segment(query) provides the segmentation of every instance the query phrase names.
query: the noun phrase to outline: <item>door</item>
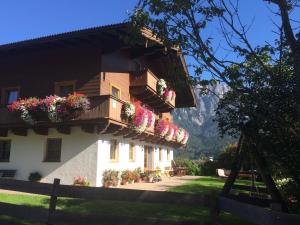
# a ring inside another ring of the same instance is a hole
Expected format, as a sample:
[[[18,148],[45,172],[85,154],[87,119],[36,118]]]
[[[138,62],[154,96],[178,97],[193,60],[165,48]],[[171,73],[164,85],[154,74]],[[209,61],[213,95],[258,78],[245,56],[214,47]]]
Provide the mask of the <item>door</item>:
[[[153,147],[149,146],[144,146],[144,169],[147,170],[153,169]]]

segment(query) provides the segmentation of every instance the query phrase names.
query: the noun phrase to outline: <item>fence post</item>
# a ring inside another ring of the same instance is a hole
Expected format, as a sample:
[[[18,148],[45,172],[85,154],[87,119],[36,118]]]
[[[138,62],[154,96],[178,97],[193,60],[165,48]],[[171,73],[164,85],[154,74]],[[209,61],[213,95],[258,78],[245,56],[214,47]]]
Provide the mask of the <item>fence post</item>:
[[[57,196],[58,188],[60,183],[60,179],[55,178],[54,180],[51,196],[49,204],[48,218],[47,219],[46,225],[54,225],[51,222],[52,219],[55,212],[57,200]]]
[[[209,204],[210,214],[211,225],[218,225],[219,223],[219,214],[220,212],[218,204],[218,195],[215,191],[211,192],[209,200]]]

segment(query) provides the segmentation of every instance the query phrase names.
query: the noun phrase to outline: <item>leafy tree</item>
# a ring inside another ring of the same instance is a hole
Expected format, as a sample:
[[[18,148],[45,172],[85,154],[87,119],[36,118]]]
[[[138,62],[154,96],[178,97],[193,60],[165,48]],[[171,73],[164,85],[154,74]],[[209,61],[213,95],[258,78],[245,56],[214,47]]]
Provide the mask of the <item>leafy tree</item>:
[[[237,154],[234,160],[235,172],[228,180],[234,180],[242,158],[249,151],[255,158],[258,166],[273,198],[283,203],[280,195],[270,173],[276,171],[281,174],[293,176],[294,180],[299,184],[299,167],[296,163],[300,155],[299,151],[300,91],[300,37],[298,28],[292,28],[292,21],[289,16],[292,11],[298,9],[299,0],[271,0],[266,2],[278,5],[279,11],[277,15],[281,20],[281,24],[277,26],[278,30],[278,41],[262,47],[253,47],[247,37],[248,26],[244,25],[241,21],[238,8],[238,1],[212,0],[203,1],[197,0],[176,0],[172,1],[164,0],[140,0],[134,13],[131,18],[136,28],[147,25],[169,50],[179,45],[183,54],[193,58],[193,67],[195,72],[194,83],[202,84],[203,92],[210,91],[206,89],[207,85],[217,82],[227,83],[231,90],[220,103],[218,110],[218,121],[221,132],[237,136],[242,134],[239,141]],[[219,28],[222,35],[217,39],[207,35],[210,27]],[[216,54],[218,48],[228,49],[229,58],[223,54]],[[200,75],[208,72],[211,76],[211,80],[203,80]],[[269,172],[267,159],[272,162],[273,170]]]

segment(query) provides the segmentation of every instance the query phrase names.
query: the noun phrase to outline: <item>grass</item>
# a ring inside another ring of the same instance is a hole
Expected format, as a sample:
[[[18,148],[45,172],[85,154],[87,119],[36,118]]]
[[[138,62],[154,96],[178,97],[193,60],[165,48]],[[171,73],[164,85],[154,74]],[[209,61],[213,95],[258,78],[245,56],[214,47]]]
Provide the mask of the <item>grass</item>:
[[[222,189],[226,179],[217,177],[205,176],[203,176],[198,179],[190,181],[180,186],[173,187],[168,191],[181,193],[198,194],[209,194],[213,191],[218,192],[220,192]],[[249,186],[251,185],[251,181],[247,180],[236,180],[235,184],[243,185],[247,185]],[[264,187],[264,184],[260,182],[256,182],[256,185],[260,187]]]
[[[187,206],[186,205],[172,204],[162,204],[133,202],[117,201],[97,200],[88,200],[65,198],[59,198],[57,204],[57,209],[78,214],[86,214],[93,213],[111,215],[117,215],[137,217],[151,217],[172,220],[200,220],[204,222],[209,220],[208,208]],[[191,181],[181,186],[171,188],[170,191],[183,193],[204,194],[212,191],[210,190],[220,191],[223,185],[225,180],[213,177],[201,177],[199,180]],[[48,208],[49,201],[49,197],[38,195],[26,195],[4,194],[0,194],[0,201],[2,202],[20,205],[27,205],[31,207],[39,207]],[[249,223],[244,222],[239,219],[228,214],[222,213],[221,218],[222,224],[229,225],[248,225]],[[27,225],[40,225],[32,221],[22,220],[18,220],[18,219],[0,215],[0,220],[8,220]],[[247,181],[237,181],[240,183],[246,184]]]

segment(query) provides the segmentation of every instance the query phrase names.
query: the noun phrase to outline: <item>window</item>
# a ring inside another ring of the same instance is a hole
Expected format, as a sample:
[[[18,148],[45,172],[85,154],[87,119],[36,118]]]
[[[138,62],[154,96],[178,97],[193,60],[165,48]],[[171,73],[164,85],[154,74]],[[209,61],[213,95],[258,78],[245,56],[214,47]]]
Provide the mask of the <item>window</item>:
[[[19,87],[15,87],[11,88],[3,88],[2,91],[2,104],[4,105],[8,105],[12,103],[18,99],[19,97]]]
[[[68,95],[68,94],[72,94],[75,90],[75,85],[76,81],[64,81],[60,82],[56,82],[55,85],[55,93],[56,95],[64,97]]]
[[[170,149],[167,149],[167,160],[170,160]]]
[[[0,140],[0,162],[9,162],[10,155],[11,141],[9,140]]]
[[[110,145],[110,160],[113,161],[117,161],[118,159],[118,147],[119,149],[118,142],[115,140],[111,140]]]
[[[130,143],[129,150],[129,161],[135,161],[135,147],[134,143]]]
[[[159,149],[159,161],[162,161],[163,159],[163,151],[161,147]]]
[[[115,86],[111,86],[111,95],[117,98],[120,98],[120,89],[116,88]]]
[[[46,152],[44,161],[47,162],[60,162],[61,160],[61,153],[62,139],[54,138],[50,138],[52,139],[47,139]]]

